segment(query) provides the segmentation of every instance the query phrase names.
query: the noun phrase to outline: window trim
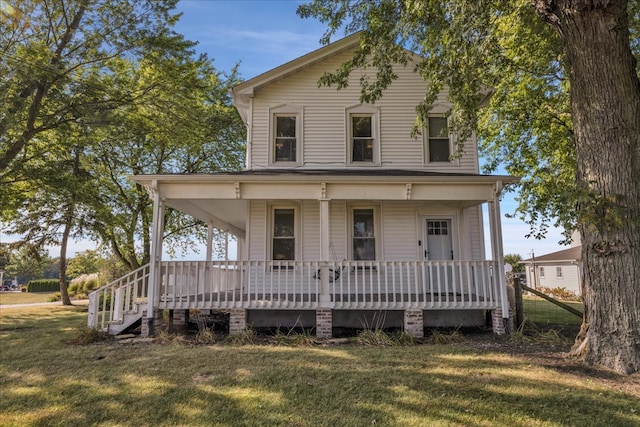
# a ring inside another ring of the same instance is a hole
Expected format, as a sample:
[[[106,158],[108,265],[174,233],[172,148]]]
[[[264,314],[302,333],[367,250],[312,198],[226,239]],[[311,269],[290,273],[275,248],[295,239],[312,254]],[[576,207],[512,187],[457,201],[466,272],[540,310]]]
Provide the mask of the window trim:
[[[347,225],[348,231],[346,235],[348,236],[348,259],[352,261],[365,262],[378,262],[384,260],[382,249],[382,229],[380,219],[380,209],[379,205],[369,203],[367,204],[350,204],[348,207],[348,221]],[[371,209],[373,212],[374,236],[374,241],[375,259],[371,260],[355,260],[354,257],[353,245],[355,236],[353,232],[354,218],[354,210],[363,210],[365,209]]]
[[[378,166],[381,164],[380,155],[381,148],[380,131],[380,113],[379,108],[366,105],[359,104],[345,109],[345,123],[346,157],[346,164],[350,166],[358,166],[363,167]],[[373,141],[372,156],[372,161],[353,161],[353,134],[352,117],[371,117],[371,137]]]
[[[276,166],[281,167],[302,165],[303,147],[303,119],[304,121],[303,107],[290,104],[283,104],[269,109],[269,133],[268,162],[270,166]],[[276,161],[275,154],[277,123],[277,117],[296,117],[296,157],[295,161]]]
[[[448,133],[449,157],[448,161],[430,161],[430,144],[431,138],[429,134],[429,123],[431,118],[444,118],[447,122],[447,128],[449,125],[449,119],[443,114],[430,114],[426,117],[423,129],[423,145],[424,163],[428,165],[449,165],[457,163],[455,159],[450,159],[454,152],[454,135],[450,132]],[[436,139],[444,139],[443,137]]]

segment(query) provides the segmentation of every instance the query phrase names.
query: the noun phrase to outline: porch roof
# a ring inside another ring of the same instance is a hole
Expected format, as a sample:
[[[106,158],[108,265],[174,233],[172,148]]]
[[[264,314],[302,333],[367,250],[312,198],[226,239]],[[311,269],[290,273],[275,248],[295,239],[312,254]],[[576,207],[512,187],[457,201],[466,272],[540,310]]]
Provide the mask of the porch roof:
[[[221,229],[226,229],[237,235],[244,234],[245,221],[248,200],[365,200],[380,201],[384,200],[431,201],[455,203],[459,206],[472,206],[493,200],[498,183],[505,184],[518,182],[518,178],[510,176],[431,172],[427,171],[382,169],[266,169],[208,174],[183,174],[137,175],[130,178],[153,192],[159,192],[160,197],[167,205]]]

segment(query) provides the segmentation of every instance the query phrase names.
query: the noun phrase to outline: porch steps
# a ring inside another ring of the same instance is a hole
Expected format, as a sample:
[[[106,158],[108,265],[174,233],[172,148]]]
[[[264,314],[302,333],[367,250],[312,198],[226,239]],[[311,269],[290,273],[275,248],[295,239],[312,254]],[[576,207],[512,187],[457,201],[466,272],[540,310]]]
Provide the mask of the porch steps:
[[[121,333],[138,321],[142,318],[143,311],[146,309],[147,303],[138,303],[134,304],[134,309],[124,312],[119,315],[114,315],[114,320],[108,321],[107,333],[111,335],[117,335]]]

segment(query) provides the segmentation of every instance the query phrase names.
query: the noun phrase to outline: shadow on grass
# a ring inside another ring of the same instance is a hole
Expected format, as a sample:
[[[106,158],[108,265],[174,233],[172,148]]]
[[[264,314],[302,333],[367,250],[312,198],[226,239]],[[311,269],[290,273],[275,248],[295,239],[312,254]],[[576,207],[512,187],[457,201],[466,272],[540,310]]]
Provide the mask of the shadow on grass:
[[[302,348],[259,346],[202,346],[110,343],[85,346],[71,346],[66,343],[83,324],[86,315],[75,309],[56,309],[49,314],[15,315],[0,320],[3,355],[0,367],[0,387],[3,391],[0,401],[0,425],[164,425],[281,426],[460,425],[469,426],[492,425],[530,426],[558,425],[575,426],[607,425],[628,426],[640,424],[636,397],[603,388],[575,377],[531,365],[510,356],[448,346],[387,347],[383,348],[353,346]]]

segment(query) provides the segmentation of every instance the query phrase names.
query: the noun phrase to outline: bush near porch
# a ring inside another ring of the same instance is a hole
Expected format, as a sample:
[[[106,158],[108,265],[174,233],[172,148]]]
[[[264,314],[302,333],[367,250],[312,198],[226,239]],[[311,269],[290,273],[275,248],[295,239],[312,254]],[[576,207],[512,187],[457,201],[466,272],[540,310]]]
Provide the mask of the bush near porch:
[[[86,307],[31,307],[27,308],[0,308],[0,340],[3,356],[0,362],[0,425],[75,425],[306,426],[347,425],[351,426],[476,425],[546,426],[559,425],[640,425],[637,402],[640,395],[640,376],[622,377],[612,373],[538,366],[528,357],[492,351],[491,347],[464,344],[385,347],[350,345],[329,345],[310,347],[263,345],[163,345],[138,339],[126,344],[114,340],[86,345],[73,345],[68,343],[78,336],[86,320]]]

